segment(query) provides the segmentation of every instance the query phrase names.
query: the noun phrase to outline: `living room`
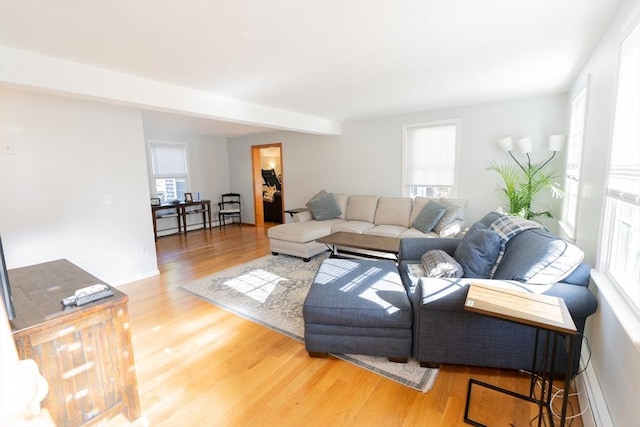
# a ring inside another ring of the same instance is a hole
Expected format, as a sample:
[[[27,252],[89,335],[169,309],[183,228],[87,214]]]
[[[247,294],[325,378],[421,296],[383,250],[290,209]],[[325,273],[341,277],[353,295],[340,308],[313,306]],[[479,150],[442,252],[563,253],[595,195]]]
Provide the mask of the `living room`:
[[[402,111],[391,105],[385,114],[384,100],[379,101],[379,114],[340,122],[318,118],[312,127],[308,116],[281,121],[279,126],[249,121],[249,132],[235,121],[223,136],[204,133],[201,120],[193,118],[176,119],[167,110],[178,109],[150,100],[155,86],[141,78],[143,97],[135,98],[141,89],[131,87],[132,81],[122,76],[120,88],[109,74],[110,90],[99,88],[98,74],[110,72],[96,67],[56,59],[55,49],[32,53],[6,36],[1,36],[0,139],[12,142],[15,154],[1,154],[0,231],[9,267],[13,268],[65,257],[115,287],[159,274],[149,210],[149,177],[146,145],[149,140],[180,141],[189,145],[191,189],[216,202],[225,191],[243,194],[243,223],[254,223],[250,146],[282,142],[283,174],[287,208],[300,207],[320,189],[353,194],[400,196],[402,125],[456,118],[461,122],[456,195],[468,200],[468,217],[476,219],[502,204],[495,190],[500,176],[487,169],[493,160],[504,164],[510,160],[494,141],[502,136],[532,137],[535,161],[547,157],[546,141],[550,134],[568,134],[571,99],[588,84],[589,95],[582,161],[584,173],[575,240],[590,265],[597,266],[608,151],[615,103],[620,32],[637,11],[637,1],[601,2],[607,19],[599,19],[588,41],[591,50],[569,67],[569,86],[522,95],[486,97],[484,101],[468,104],[457,102]],[[590,396],[596,425],[632,425],[635,401],[640,392],[640,360],[637,312],[624,316],[624,303],[603,284],[594,282],[591,289],[599,298],[599,310],[586,324],[592,352],[589,368]],[[18,19],[21,15],[12,15],[3,0],[2,20]],[[138,105],[141,98],[157,105],[158,111]],[[562,202],[549,198],[550,208],[559,213]],[[546,226],[559,233],[558,221],[545,221]],[[177,121],[182,127],[167,127],[169,120]],[[336,104],[345,105],[346,100],[336,97]],[[525,77],[512,76],[524,84]]]

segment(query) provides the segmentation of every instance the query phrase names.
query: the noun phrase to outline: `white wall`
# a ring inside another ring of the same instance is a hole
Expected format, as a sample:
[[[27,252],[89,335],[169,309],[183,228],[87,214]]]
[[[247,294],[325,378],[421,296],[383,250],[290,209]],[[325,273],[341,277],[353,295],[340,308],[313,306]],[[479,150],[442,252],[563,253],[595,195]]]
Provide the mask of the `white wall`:
[[[570,92],[572,98],[583,86],[585,81],[589,78],[588,107],[583,149],[583,171],[579,201],[579,213],[576,232],[576,244],[585,251],[586,261],[594,265],[597,257],[599,233],[601,219],[606,170],[606,163],[611,139],[616,89],[620,32],[634,10],[638,10],[638,2],[624,2],[607,31],[582,69]],[[614,426],[637,426],[638,400],[640,393],[640,353],[624,328],[638,328],[626,324],[624,303],[615,297],[616,291],[612,291],[605,279],[601,277],[591,288],[598,297],[599,305],[597,313],[588,319],[586,333],[591,344],[592,354],[591,362],[606,401],[606,406]]]
[[[141,115],[138,110],[55,96],[3,88],[0,92],[0,140],[14,142],[15,155],[0,154],[0,231],[9,269],[61,258],[65,258],[110,284],[116,285],[158,273],[152,225],[150,218],[145,149]],[[105,196],[111,196],[111,204],[106,203]]]
[[[509,133],[515,137],[531,136],[535,146],[533,161],[539,161],[551,154],[546,150],[548,134],[567,133],[567,97],[563,94],[504,102],[343,123],[343,136],[319,136],[288,132],[281,132],[233,138],[229,138],[229,153],[231,189],[243,194],[246,208],[243,214],[243,221],[253,223],[250,146],[278,142],[283,143],[283,169],[285,208],[302,207],[310,197],[321,189],[350,194],[371,194],[397,197],[401,195],[402,124],[456,118],[461,119],[460,170],[457,197],[469,199],[469,220],[477,220],[489,211],[504,205],[495,190],[501,181],[497,173],[486,170],[492,161],[511,163],[511,158],[497,147],[496,139]],[[550,204],[557,213],[560,208],[560,201],[550,199]],[[556,229],[552,221],[548,227]],[[563,165],[561,155],[559,165]]]

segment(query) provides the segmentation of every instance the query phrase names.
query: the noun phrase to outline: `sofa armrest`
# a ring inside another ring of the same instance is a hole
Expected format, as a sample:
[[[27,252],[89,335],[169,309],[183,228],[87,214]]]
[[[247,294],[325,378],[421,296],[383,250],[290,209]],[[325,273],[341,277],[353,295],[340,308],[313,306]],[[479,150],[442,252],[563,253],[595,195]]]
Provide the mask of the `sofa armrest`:
[[[556,283],[552,285],[544,285],[500,280],[467,278],[455,279],[421,278],[417,286],[415,297],[420,306],[430,310],[451,311],[463,311],[469,287],[472,283],[476,283],[499,287],[516,291],[527,291],[533,294],[545,295],[558,297],[563,299],[573,319],[585,319],[597,310],[597,301],[594,295],[584,286],[565,283]]]
[[[576,284],[563,283],[561,282],[555,284],[546,292],[544,294],[558,297],[563,299],[573,319],[585,319],[596,312],[598,304],[596,297],[593,295],[587,287]]]
[[[293,215],[293,222],[307,222],[313,220],[313,216],[311,212],[309,211],[302,211],[304,212],[300,212]]]
[[[413,238],[401,238],[398,258],[399,262],[412,260],[419,261],[424,253],[430,250],[438,249],[447,252],[452,257],[461,239],[445,238],[421,238],[423,237]]]

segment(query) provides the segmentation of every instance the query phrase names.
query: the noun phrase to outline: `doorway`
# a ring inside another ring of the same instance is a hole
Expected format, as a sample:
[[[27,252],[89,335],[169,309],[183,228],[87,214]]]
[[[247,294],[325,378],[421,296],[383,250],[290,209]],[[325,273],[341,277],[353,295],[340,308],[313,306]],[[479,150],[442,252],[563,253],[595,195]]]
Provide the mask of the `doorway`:
[[[254,196],[255,218],[255,223],[257,227],[263,227],[265,222],[278,224],[284,222],[284,192],[282,150],[282,143],[273,143],[264,145],[252,146],[252,165]]]

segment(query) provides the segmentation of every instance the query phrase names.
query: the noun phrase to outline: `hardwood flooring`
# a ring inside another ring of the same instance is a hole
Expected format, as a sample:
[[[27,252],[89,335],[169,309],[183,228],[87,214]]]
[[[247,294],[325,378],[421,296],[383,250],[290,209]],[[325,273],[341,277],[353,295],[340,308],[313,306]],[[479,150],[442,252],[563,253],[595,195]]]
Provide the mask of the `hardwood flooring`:
[[[157,252],[160,275],[124,285],[119,288],[130,296],[129,313],[136,364],[139,393],[143,416],[135,425],[166,426],[447,426],[462,426],[468,380],[471,376],[500,386],[528,391],[528,376],[514,371],[443,365],[432,390],[424,394],[335,358],[317,359],[309,358],[303,344],[262,326],[229,313],[178,289],[179,285],[270,253],[265,228],[228,226],[222,229],[192,231],[186,236],[169,236],[158,238]],[[491,426],[528,426],[537,413],[535,406],[511,397],[474,389],[472,417]],[[123,419],[113,420],[108,425],[122,425]],[[581,419],[576,418],[571,425],[581,427]],[[577,401],[573,401],[574,412],[579,413]]]

